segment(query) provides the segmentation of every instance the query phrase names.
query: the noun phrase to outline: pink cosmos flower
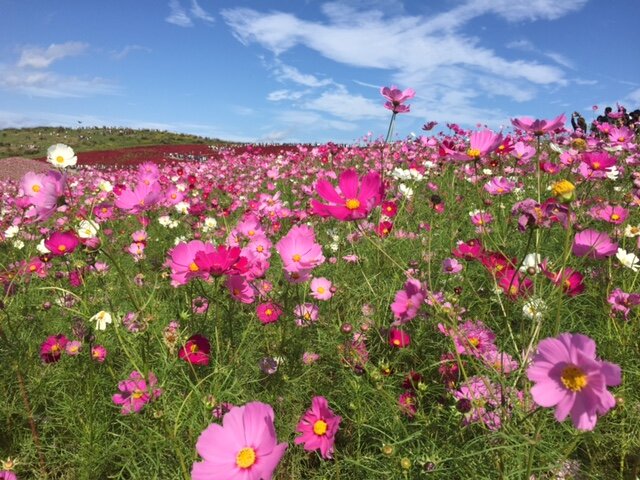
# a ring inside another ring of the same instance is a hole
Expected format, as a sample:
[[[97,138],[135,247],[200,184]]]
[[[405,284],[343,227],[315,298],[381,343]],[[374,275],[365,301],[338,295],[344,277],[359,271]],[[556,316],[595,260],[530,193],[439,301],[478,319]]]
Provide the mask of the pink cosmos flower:
[[[197,334],[190,337],[185,344],[179,351],[179,358],[193,365],[208,365],[209,363],[210,343],[206,337]]]
[[[233,299],[242,303],[248,304],[253,303],[256,294],[255,290],[249,282],[243,277],[239,275],[232,275],[227,278],[226,285]]]
[[[421,283],[415,279],[410,279],[405,282],[403,289],[397,292],[395,296],[394,301],[390,306],[396,320],[391,324],[395,326],[404,324],[415,318],[425,298],[425,292]]]
[[[59,335],[50,336],[41,344],[40,351],[40,357],[44,363],[54,363],[60,360],[61,355],[64,351],[69,340],[64,334],[57,334]]]
[[[331,292],[332,285],[331,281],[323,277],[321,277],[312,279],[310,286],[312,292],[311,296],[317,300],[329,300],[333,295],[332,290]]]
[[[155,180],[148,183],[143,181],[139,182],[133,190],[127,188],[121,192],[116,201],[115,206],[129,213],[137,214],[145,211],[160,201],[162,197],[162,191],[159,183]]]
[[[492,384],[488,378],[475,376],[470,378],[460,386],[458,390],[454,392],[453,396],[457,401],[456,407],[464,416],[463,424],[468,425],[474,423],[482,423],[490,430],[498,430],[501,426],[501,420],[498,411],[500,404],[501,397],[499,388]]]
[[[472,321],[468,320],[455,328],[447,328],[442,324],[438,324],[438,329],[444,334],[452,338],[456,349],[459,354],[481,357],[491,351],[497,350],[495,343],[495,334],[481,321]]]
[[[463,267],[455,258],[445,258],[442,263],[442,272],[448,274],[453,275],[458,273],[462,271]]]
[[[469,148],[464,152],[457,151],[450,148],[443,144],[442,147],[445,155],[455,160],[469,161],[470,160],[477,160],[493,152],[499,147],[503,140],[502,134],[497,134],[491,130],[485,129],[486,130],[474,131],[469,138]]]
[[[551,120],[534,120],[527,117],[523,117],[516,119],[512,119],[511,122],[514,126],[520,129],[533,134],[537,136],[541,136],[545,134],[564,127],[566,122],[566,118],[564,114],[560,114],[559,116]]]
[[[621,312],[626,320],[633,307],[640,305],[640,294],[636,293],[627,293],[616,287],[611,293],[607,300],[611,307],[611,314],[614,315],[614,312]]]
[[[164,265],[171,269],[171,285],[175,287],[186,284],[193,278],[201,278],[205,280],[209,278],[209,272],[202,270],[195,261],[197,254],[205,255],[214,252],[214,246],[206,242],[206,244],[199,240],[193,240],[187,243],[181,242],[168,252],[168,257]]]
[[[592,179],[601,179],[606,177],[607,169],[616,165],[617,161],[618,160],[605,152],[586,152],[581,155],[581,162],[578,168],[578,172],[585,178]]]
[[[552,272],[549,268],[546,259],[540,266],[543,273],[547,278],[549,278],[554,285],[560,287],[567,296],[572,297],[576,296],[584,292],[585,288],[584,281],[584,276],[579,272],[569,267],[564,268],[557,272]]]
[[[476,239],[472,239],[466,242],[459,241],[456,247],[452,251],[453,255],[458,258],[463,258],[466,260],[472,260],[480,258],[483,255],[484,249],[480,240]]]
[[[415,97],[415,90],[408,88],[402,91],[395,86],[390,87],[383,87],[379,90],[381,94],[387,101],[384,106],[395,114],[400,113],[406,113],[410,111],[410,106],[403,103]]]
[[[18,479],[17,475],[13,472],[9,470],[3,470],[5,471],[0,471],[0,480],[18,480]]]
[[[199,296],[199,297],[194,298],[192,301],[192,312],[196,314],[203,314],[207,312],[209,305],[207,299],[204,297]]]
[[[261,304],[257,306],[256,311],[258,318],[262,324],[267,324],[276,322],[282,314],[282,310],[279,306],[271,302],[261,303]]]
[[[624,223],[628,217],[629,212],[626,208],[616,205],[602,205],[590,209],[589,214],[595,219],[604,221],[615,225],[619,225]]]
[[[77,248],[80,243],[79,239],[74,231],[59,232],[55,231],[44,243],[45,247],[50,251],[52,256],[60,256],[72,253]]]
[[[315,305],[311,303],[305,303],[295,306],[293,312],[295,316],[295,321],[296,325],[300,327],[307,326],[314,322],[318,321],[319,312],[319,308]]]
[[[103,363],[105,360],[107,355],[107,351],[105,347],[101,345],[94,345],[91,349],[91,356],[92,360],[96,361],[99,363]]]
[[[337,415],[329,408],[327,399],[321,396],[317,396],[312,399],[311,408],[305,413],[296,427],[296,431],[302,434],[295,439],[295,443],[304,445],[304,449],[307,451],[319,450],[321,455],[325,459],[331,459],[333,455],[335,438],[337,432],[341,421],[341,417]]]
[[[274,425],[274,414],[271,406],[260,402],[252,402],[240,407],[234,407],[224,416],[222,425],[212,423],[200,434],[195,448],[204,461],[194,463],[191,474],[193,480],[270,480],[287,447],[286,441],[278,445]]]
[[[82,342],[81,342],[77,340],[73,340],[75,341],[71,341],[66,344],[65,349],[66,353],[71,356],[78,356],[82,349]]]
[[[589,229],[578,233],[575,235],[572,249],[572,253],[579,257],[587,256],[594,259],[599,260],[612,256],[617,252],[618,246],[617,242],[612,241],[610,237],[605,233]]]
[[[490,350],[482,354],[481,358],[484,364],[490,368],[500,373],[507,374],[519,368],[518,362],[514,360],[512,356],[504,352],[500,352],[497,350]]]
[[[369,172],[359,180],[357,172],[351,168],[340,174],[339,181],[339,192],[325,179],[318,180],[315,187],[318,194],[327,204],[311,199],[312,212],[322,217],[332,217],[342,221],[355,220],[366,218],[375,207],[381,203],[384,195],[384,188],[380,176],[377,172]]]
[[[58,206],[58,202],[64,195],[66,176],[60,172],[56,171],[50,171],[44,174],[37,174],[29,171],[22,179],[20,185],[21,189],[25,195],[29,205],[32,207],[27,212],[27,217],[34,217],[40,221],[45,220],[53,214]]]
[[[309,271],[325,262],[325,258],[322,253],[322,247],[316,242],[314,228],[304,225],[296,225],[276,244],[276,249],[282,258],[283,268],[290,273]]]
[[[536,384],[530,389],[533,400],[542,407],[555,407],[555,419],[560,422],[570,415],[575,428],[582,430],[594,430],[598,416],[606,413],[617,404],[614,397],[605,387],[621,384],[621,370],[619,366],[596,358],[596,344],[592,339],[582,334],[562,333],[558,337],[545,339],[540,342],[532,364],[527,370],[527,377]]]
[[[492,195],[504,195],[510,193],[516,186],[515,182],[503,177],[494,177],[489,181],[484,186],[485,191]]]
[[[413,418],[417,412],[417,407],[416,405],[417,399],[416,395],[414,391],[404,391],[398,398],[398,404],[400,408],[400,411],[408,417]]]
[[[148,377],[148,383],[145,379],[138,371],[134,371],[130,374],[129,379],[119,382],[118,387],[121,393],[112,395],[112,401],[117,405],[121,405],[121,415],[127,415],[133,413],[137,413],[148,403],[156,399],[162,394],[162,389],[156,388],[157,382],[157,377],[150,371]]]

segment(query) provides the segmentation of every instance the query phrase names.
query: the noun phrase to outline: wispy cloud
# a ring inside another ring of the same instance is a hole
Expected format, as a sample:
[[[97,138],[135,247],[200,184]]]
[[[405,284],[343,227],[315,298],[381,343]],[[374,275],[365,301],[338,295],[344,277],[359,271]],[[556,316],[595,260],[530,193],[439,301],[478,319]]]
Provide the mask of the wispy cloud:
[[[179,0],[170,0],[169,2],[170,14],[164,19],[169,23],[182,27],[194,27],[194,19],[200,20],[208,23],[212,23],[215,21],[214,17],[207,12],[198,4],[197,0],[191,0],[191,6],[188,11],[183,7]]]
[[[290,100],[294,101],[300,99],[306,94],[310,92],[309,90],[303,91],[291,91],[287,89],[281,89],[270,92],[267,96],[267,100],[277,102],[277,101]]]
[[[88,43],[80,42],[67,42],[60,44],[52,44],[45,48],[29,46],[22,48],[17,66],[21,68],[27,68],[42,69],[47,68],[56,61],[66,57],[79,55],[85,52],[89,47]]]
[[[116,60],[121,60],[125,58],[130,54],[136,52],[142,52],[149,53],[152,51],[150,48],[139,45],[128,45],[124,47],[120,50],[111,52],[111,57]]]
[[[193,22],[184,9],[178,0],[170,0],[169,4],[170,14],[164,19],[169,23],[182,27],[189,27],[193,26]]]

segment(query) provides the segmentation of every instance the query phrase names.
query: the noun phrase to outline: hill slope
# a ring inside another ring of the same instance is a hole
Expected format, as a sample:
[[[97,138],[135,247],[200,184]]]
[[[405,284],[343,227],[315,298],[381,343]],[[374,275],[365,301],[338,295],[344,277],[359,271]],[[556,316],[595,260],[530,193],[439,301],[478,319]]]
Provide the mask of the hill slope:
[[[37,158],[45,156],[48,147],[56,143],[64,143],[70,145],[76,152],[102,150],[108,150],[136,146],[165,145],[200,144],[212,145],[226,143],[221,140],[164,131],[155,130],[106,127],[75,128],[53,127],[38,127],[34,128],[10,129],[0,129],[0,158],[19,156],[31,158]]]

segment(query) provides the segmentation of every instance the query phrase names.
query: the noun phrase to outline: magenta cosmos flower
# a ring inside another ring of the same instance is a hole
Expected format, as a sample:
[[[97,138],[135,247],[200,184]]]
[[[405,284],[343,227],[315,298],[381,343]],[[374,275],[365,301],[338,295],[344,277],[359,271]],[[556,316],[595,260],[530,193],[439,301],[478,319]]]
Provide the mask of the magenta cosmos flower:
[[[566,122],[566,118],[564,114],[562,114],[551,120],[542,120],[536,119],[536,120],[526,117],[511,120],[511,123],[516,127],[527,132],[532,133],[537,136],[541,136],[547,133],[551,132],[564,126]]]
[[[193,278],[201,278],[205,280],[209,278],[209,271],[201,268],[196,262],[196,255],[200,254],[202,256],[211,253],[215,253],[215,248],[212,244],[203,242],[199,240],[193,240],[186,243],[181,242],[168,252],[168,257],[164,266],[171,268],[171,284],[175,287],[186,284]]]
[[[208,365],[209,363],[210,343],[206,337],[196,334],[189,338],[183,348],[180,349],[179,354],[179,358],[193,365]]]
[[[474,161],[491,153],[497,149],[503,141],[503,136],[488,129],[474,131],[469,138],[469,148],[464,152],[457,151],[449,148],[443,144],[442,147],[447,156],[455,160],[460,160],[465,161],[474,160]]]
[[[618,244],[612,241],[610,237],[605,233],[589,229],[581,232],[575,235],[572,249],[572,253],[579,257],[587,256],[594,259],[599,260],[612,256],[617,253]]]
[[[50,336],[41,344],[40,351],[40,356],[44,363],[55,363],[59,360],[68,342],[68,338],[62,334],[57,334],[59,335]]]
[[[162,389],[156,388],[157,382],[157,377],[150,371],[148,377],[148,383],[145,379],[138,371],[133,371],[127,380],[122,381],[118,383],[118,388],[121,393],[115,394],[111,397],[114,403],[121,406],[121,414],[126,415],[133,413],[137,413],[148,403],[153,400],[158,398],[162,393]]]
[[[314,213],[322,217],[333,217],[342,221],[363,219],[367,217],[374,208],[383,201],[384,189],[380,176],[377,172],[371,172],[363,176],[360,181],[356,170],[350,169],[343,172],[339,178],[339,192],[325,179],[317,180],[316,185],[316,191],[320,197],[329,203],[325,204],[314,199],[310,202]]]
[[[527,370],[528,379],[536,383],[531,389],[533,400],[542,407],[555,407],[555,418],[561,422],[570,414],[574,427],[580,430],[593,430],[596,424],[598,415],[603,415],[616,405],[614,397],[605,387],[621,384],[621,370],[619,366],[596,358],[596,343],[590,338],[581,334],[562,333],[556,338],[547,338],[540,342],[532,364]]]
[[[296,427],[296,431],[302,434],[294,440],[296,444],[303,444],[306,451],[319,450],[321,455],[324,459],[331,459],[333,455],[335,438],[337,432],[341,421],[341,417],[334,414],[328,405],[327,399],[321,396],[317,396],[312,399],[311,409],[307,410]]]
[[[45,247],[50,251],[52,256],[60,256],[72,253],[78,246],[80,242],[74,231],[67,231],[65,232],[54,232],[44,243]]]
[[[410,106],[403,103],[415,97],[415,90],[408,88],[402,91],[394,85],[390,87],[383,87],[379,90],[381,94],[387,101],[384,106],[395,114],[400,113],[406,113],[410,111]]]
[[[278,444],[274,424],[274,414],[271,406],[260,402],[251,402],[244,406],[232,408],[224,417],[222,425],[212,424],[203,431],[197,441],[196,448],[203,461],[194,463],[191,474],[193,480],[270,480],[287,447],[287,443]]]

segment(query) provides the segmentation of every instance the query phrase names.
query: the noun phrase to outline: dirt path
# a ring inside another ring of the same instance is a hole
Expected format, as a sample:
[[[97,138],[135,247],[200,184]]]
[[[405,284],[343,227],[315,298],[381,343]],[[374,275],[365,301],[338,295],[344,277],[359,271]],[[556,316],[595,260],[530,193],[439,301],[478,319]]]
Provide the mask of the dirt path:
[[[0,159],[0,180],[12,179],[15,180],[20,180],[24,174],[30,171],[39,172],[49,171],[49,165],[45,162],[35,160],[21,157],[10,157],[8,158]]]

